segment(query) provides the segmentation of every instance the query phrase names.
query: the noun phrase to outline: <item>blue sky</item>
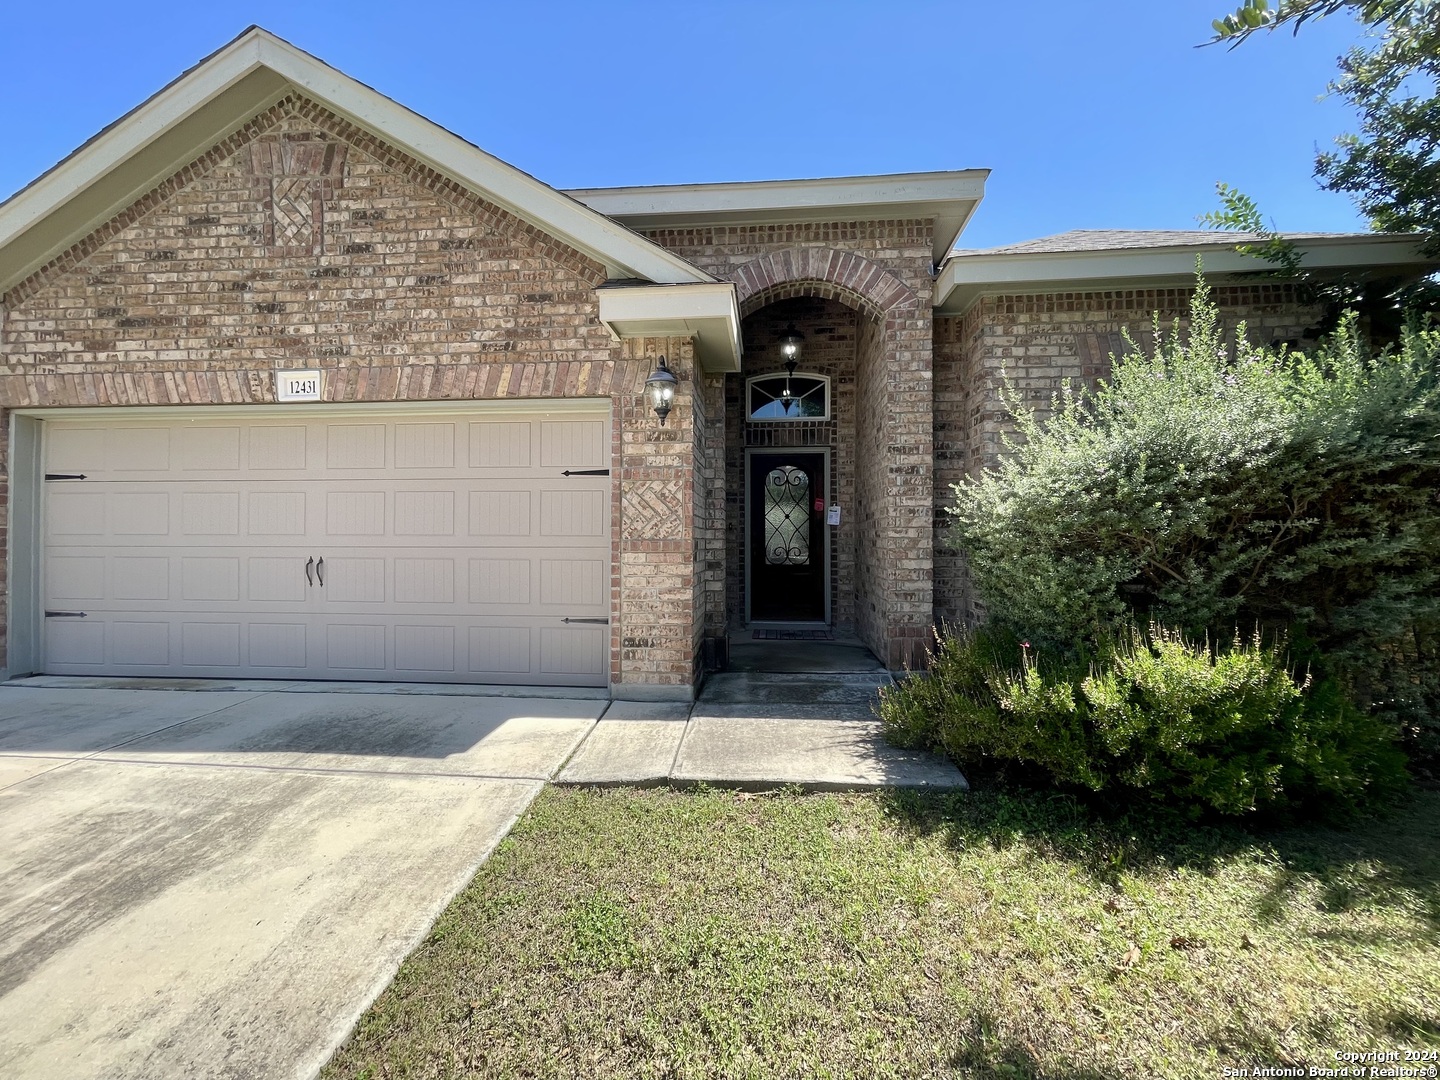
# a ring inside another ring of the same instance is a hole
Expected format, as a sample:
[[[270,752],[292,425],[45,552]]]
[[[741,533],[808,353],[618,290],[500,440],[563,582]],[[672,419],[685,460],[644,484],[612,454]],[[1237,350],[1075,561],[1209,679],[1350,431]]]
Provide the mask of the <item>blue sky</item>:
[[[961,242],[986,247],[1075,228],[1193,228],[1197,214],[1215,207],[1214,184],[1221,179],[1251,194],[1280,229],[1339,231],[1365,228],[1346,197],[1319,191],[1311,175],[1313,155],[1354,123],[1341,102],[1319,99],[1340,55],[1360,34],[1344,16],[1254,40],[1235,50],[1193,47],[1232,0],[1153,0],[1145,5],[1072,0],[1015,2],[654,2],[370,3],[240,2],[60,3],[9,4],[0,49],[7,95],[0,195],[9,195],[252,21],[557,187],[766,179],[983,167],[992,168],[985,201]]]

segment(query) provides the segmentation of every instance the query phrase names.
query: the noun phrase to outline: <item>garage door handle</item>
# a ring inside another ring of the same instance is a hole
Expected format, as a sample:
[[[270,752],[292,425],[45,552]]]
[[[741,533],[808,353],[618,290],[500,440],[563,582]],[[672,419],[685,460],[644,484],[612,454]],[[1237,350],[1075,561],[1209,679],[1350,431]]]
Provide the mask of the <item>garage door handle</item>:
[[[571,618],[567,617],[562,619],[562,623],[571,624],[590,624],[609,625],[609,618]]]
[[[324,585],[323,574],[324,558],[322,556],[316,565],[316,574],[318,581],[318,583],[323,589]]]
[[[312,576],[312,572],[315,561],[313,556],[307,560],[305,567],[305,573],[307,580],[307,586],[313,587],[314,583]]]

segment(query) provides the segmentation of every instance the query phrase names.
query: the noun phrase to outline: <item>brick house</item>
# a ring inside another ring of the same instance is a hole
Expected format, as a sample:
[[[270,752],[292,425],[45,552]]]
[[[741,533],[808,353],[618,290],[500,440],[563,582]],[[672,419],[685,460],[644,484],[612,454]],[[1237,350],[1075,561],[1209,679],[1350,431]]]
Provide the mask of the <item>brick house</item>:
[[[558,192],[256,27],[192,69],[0,206],[0,413],[5,545],[4,671],[16,673],[418,680],[608,686],[615,697],[689,699],[714,641],[753,622],[835,627],[854,634],[892,668],[914,659],[934,621],[974,615],[962,560],[945,543],[942,512],[949,485],[994,459],[1005,419],[995,390],[1003,368],[1031,394],[1102,374],[1123,333],[1183,311],[1200,252],[1227,316],[1267,339],[1298,338],[1318,317],[1284,285],[1242,276],[1257,265],[1211,234],[1078,232],[986,252],[954,249],[986,186],[986,170],[816,180]],[[1357,235],[1302,237],[1308,265],[1411,275],[1424,265],[1407,238]],[[679,382],[664,423],[651,407],[645,383],[663,356]]]

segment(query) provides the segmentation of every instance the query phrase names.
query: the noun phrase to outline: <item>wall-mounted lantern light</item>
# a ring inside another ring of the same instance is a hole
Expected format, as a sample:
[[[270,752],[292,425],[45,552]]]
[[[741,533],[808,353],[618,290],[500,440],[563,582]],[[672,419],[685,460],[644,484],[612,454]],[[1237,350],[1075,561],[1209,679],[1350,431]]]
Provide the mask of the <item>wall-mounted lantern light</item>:
[[[645,385],[650,403],[663,426],[672,406],[678,381],[667,365],[666,357],[660,356],[657,367],[646,380]]]

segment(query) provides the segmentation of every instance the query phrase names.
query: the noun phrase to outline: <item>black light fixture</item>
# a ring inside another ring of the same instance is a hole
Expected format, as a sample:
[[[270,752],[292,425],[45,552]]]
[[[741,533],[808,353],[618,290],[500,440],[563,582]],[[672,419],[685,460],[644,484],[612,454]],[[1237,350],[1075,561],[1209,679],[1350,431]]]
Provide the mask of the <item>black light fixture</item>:
[[[791,322],[779,339],[781,354],[785,359],[784,366],[786,370],[786,383],[780,399],[782,407],[787,416],[794,402],[789,379],[794,374],[802,351],[804,336]]]
[[[782,355],[785,359],[785,364],[787,375],[793,375],[799,360],[803,346],[804,335],[791,322],[779,340]]]
[[[644,382],[650,403],[663,426],[673,403],[678,381],[667,365],[666,359],[662,354],[659,358],[657,367]]]

